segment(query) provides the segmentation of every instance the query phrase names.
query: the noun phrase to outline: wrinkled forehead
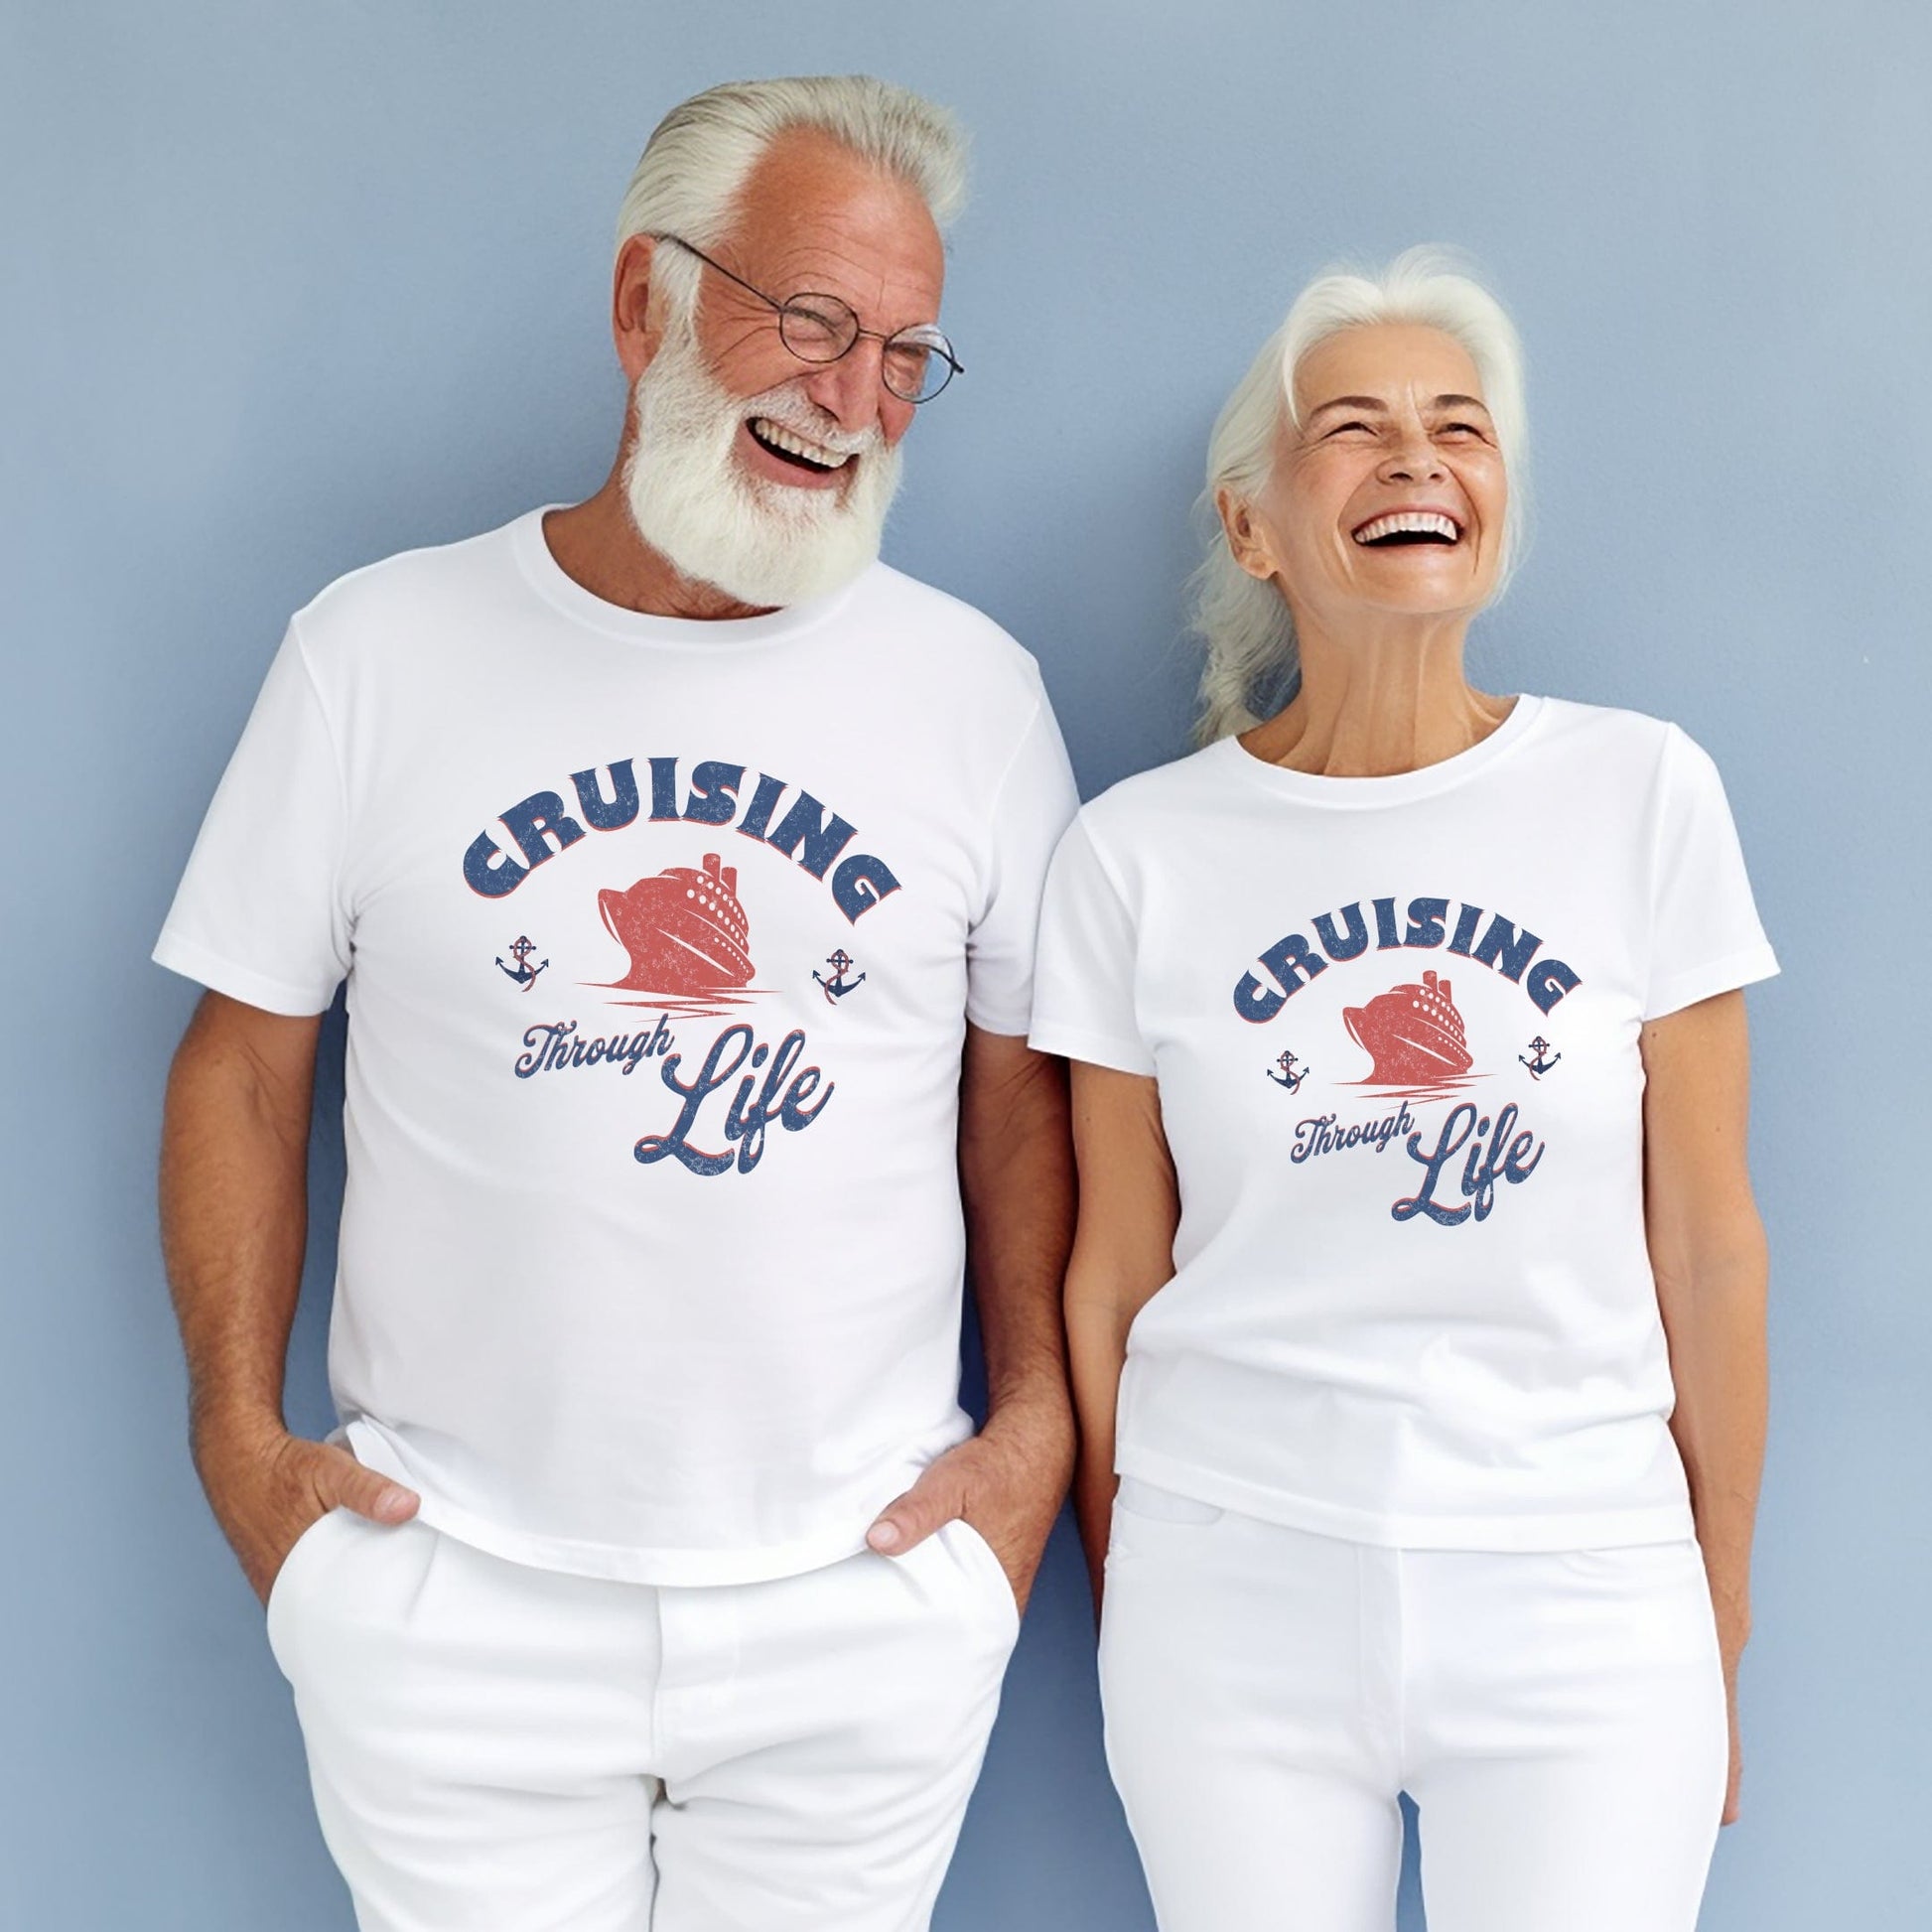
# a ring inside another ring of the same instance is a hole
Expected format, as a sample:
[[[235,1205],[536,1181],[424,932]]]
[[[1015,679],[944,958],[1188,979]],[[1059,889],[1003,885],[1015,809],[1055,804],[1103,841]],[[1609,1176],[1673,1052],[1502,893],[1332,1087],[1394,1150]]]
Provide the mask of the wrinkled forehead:
[[[1364,411],[1485,404],[1480,372],[1465,345],[1444,330],[1425,324],[1390,323],[1364,325],[1339,331],[1316,342],[1302,356],[1293,374],[1293,418],[1307,429],[1320,412],[1339,406]]]
[[[944,286],[944,250],[936,224],[918,190],[817,131],[797,131],[776,137],[753,170],[738,197],[722,247],[729,251],[732,267],[780,300],[807,290],[838,295],[857,309],[868,326],[889,330],[936,319]]]

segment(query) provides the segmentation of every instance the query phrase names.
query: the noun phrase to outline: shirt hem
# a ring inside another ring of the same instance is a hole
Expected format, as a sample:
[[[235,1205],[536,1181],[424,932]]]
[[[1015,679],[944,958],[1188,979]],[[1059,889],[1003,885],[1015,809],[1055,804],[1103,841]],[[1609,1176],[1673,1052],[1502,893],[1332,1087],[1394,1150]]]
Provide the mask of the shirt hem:
[[[238,965],[165,927],[151,954],[152,960],[166,969],[240,1002],[287,1018],[313,1017],[327,1011],[334,997],[334,986],[321,996]]]
[[[1117,1472],[1261,1520],[1349,1542],[1385,1548],[1530,1553],[1656,1544],[1696,1537],[1695,1520],[1687,1502],[1618,1509],[1580,1509],[1534,1514],[1377,1512],[1326,1502],[1198,1468],[1145,1449],[1124,1449],[1117,1456]]]
[[[1029,1030],[1029,1014],[1022,1008],[1016,1024],[1009,1024],[1015,1017],[1009,1012],[994,1013],[978,1008],[969,1000],[964,1009],[964,1017],[969,1025],[981,1032],[1004,1037],[1025,1037]]]
[[[346,1445],[360,1463],[412,1488],[422,1499],[416,1520],[485,1554],[529,1568],[604,1581],[674,1587],[712,1587],[772,1581],[827,1567],[869,1549],[864,1536],[877,1510],[869,1510],[857,1527],[749,1549],[691,1550],[628,1547],[522,1531],[483,1518],[435,1493],[376,1426],[358,1418],[345,1426]],[[904,1472],[897,1470],[880,1506],[908,1485]]]
[[[1782,970],[1768,942],[1762,942],[1695,970],[1679,973],[1667,981],[1646,1004],[1644,1021],[1657,1020],[1706,999],[1774,977]]]
[[[1035,1025],[1029,1036],[1029,1044],[1036,1050],[1145,1077],[1153,1077],[1158,1069],[1143,1048],[1133,1048],[1113,1038],[1059,1026],[1050,1022]]]

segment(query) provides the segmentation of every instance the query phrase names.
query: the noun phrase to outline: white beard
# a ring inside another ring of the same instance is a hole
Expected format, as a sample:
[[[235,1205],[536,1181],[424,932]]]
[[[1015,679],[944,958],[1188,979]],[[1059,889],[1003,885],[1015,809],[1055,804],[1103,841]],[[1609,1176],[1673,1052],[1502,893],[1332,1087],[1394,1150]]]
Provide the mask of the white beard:
[[[848,583],[877,559],[886,518],[898,484],[902,460],[876,427],[855,437],[838,430],[821,410],[787,382],[752,399],[732,397],[704,366],[692,328],[673,330],[631,389],[638,435],[621,477],[629,512],[639,534],[687,579],[708,585],[749,606],[783,608],[829,594]],[[790,487],[745,473],[733,450],[741,423],[759,415],[838,453],[853,453],[858,468],[846,488]]]

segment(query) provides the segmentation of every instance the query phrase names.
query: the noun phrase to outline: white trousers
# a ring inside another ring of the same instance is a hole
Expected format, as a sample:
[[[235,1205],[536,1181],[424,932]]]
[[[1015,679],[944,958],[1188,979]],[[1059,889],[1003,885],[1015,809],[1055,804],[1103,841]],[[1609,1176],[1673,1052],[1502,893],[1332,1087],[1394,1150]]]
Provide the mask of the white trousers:
[[[1386,1549],[1304,1533],[1124,1480],[1106,1564],[1101,1668],[1108,1759],[1145,1865],[1162,1932],[1391,1932],[1401,1853],[1399,1792],[1419,1806],[1424,1900],[1432,1932],[1692,1932],[1719,1826],[1727,1769],[1726,1712],[1715,1622],[1701,1551],[1694,1540],[1627,1548],[1529,1554]]]
[[[1019,1617],[996,1556],[970,1526],[955,1522],[898,1560],[867,1553],[801,1576],[736,1587],[658,1587],[560,1575],[495,1559],[418,1523],[386,1528],[337,1510],[303,1535],[277,1579],[267,1608],[270,1642],[295,1694],[322,1831],[351,1892],[361,1932],[924,1932],[982,1758]]]

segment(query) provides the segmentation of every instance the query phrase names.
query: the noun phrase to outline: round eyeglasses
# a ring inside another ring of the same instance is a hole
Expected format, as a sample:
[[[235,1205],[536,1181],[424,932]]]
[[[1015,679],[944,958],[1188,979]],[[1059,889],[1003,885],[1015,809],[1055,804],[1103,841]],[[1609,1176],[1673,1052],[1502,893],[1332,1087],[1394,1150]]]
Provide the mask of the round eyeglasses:
[[[843,299],[826,293],[802,292],[780,302],[673,233],[653,233],[648,238],[676,246],[765,304],[777,314],[780,341],[800,360],[822,365],[839,360],[863,339],[880,341],[882,381],[893,395],[911,404],[925,403],[940,393],[962,368],[946,336],[935,325],[917,324],[888,335],[862,328],[856,313]]]

